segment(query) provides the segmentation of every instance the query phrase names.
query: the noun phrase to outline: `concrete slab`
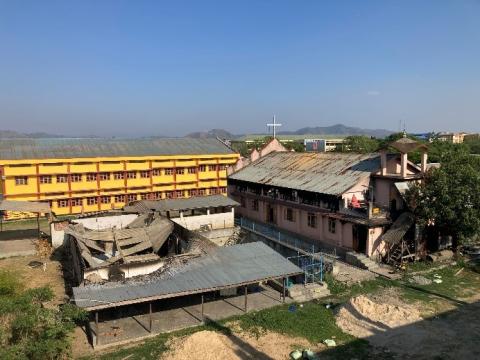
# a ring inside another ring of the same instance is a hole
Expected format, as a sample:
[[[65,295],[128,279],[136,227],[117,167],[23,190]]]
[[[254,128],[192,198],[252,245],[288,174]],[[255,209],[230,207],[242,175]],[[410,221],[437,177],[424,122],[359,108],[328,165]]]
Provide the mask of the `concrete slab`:
[[[34,240],[30,239],[20,239],[16,240],[4,240],[0,241],[0,259],[21,256],[30,256],[36,254],[36,249]]]
[[[102,348],[147,338],[163,333],[182,329],[202,324],[201,305],[200,295],[177,299],[169,299],[168,303],[158,302],[153,305],[152,320],[152,332],[148,331],[150,319],[148,312],[148,305],[142,305],[143,311],[137,315],[121,317],[120,310],[116,318],[104,319],[100,312],[99,323],[99,343],[96,345],[95,322],[91,321],[89,325],[92,330],[94,348]],[[219,298],[212,300],[204,300],[204,319],[219,320],[238,315],[244,314],[245,295],[239,295],[226,298]],[[260,310],[282,304],[280,293],[267,286],[259,286],[257,291],[248,294],[248,311]],[[293,301],[287,297],[286,302]]]

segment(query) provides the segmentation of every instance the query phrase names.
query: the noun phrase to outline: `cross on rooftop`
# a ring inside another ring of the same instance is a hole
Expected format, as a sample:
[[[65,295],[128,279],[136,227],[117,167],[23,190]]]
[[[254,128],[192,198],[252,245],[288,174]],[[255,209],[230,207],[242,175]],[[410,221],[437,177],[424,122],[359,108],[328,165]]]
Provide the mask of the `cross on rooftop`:
[[[274,114],[273,118],[273,122],[271,123],[267,123],[267,127],[272,127],[273,129],[273,138],[276,138],[276,127],[278,127],[282,126],[282,124],[276,123],[276,118]]]

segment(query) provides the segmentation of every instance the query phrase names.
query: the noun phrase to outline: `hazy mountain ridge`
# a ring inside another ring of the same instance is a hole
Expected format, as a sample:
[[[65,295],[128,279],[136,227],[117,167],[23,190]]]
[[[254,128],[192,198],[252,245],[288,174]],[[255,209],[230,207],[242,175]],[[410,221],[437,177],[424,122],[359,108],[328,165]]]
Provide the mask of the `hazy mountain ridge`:
[[[0,130],[0,138],[6,139],[21,138],[28,138],[32,139],[37,138],[63,138],[66,136],[61,135],[51,134],[42,132],[26,133],[21,133],[16,131],[8,130]]]

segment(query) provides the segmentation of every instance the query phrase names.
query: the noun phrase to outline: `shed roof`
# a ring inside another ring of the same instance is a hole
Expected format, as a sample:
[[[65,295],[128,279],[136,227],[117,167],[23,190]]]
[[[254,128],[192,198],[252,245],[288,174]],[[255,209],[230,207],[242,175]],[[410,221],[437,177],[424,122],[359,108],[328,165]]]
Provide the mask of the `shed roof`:
[[[392,225],[388,231],[382,236],[382,240],[386,242],[391,245],[398,243],[401,241],[407,232],[414,223],[415,219],[413,214],[409,212],[403,212]]]
[[[177,211],[217,207],[237,206],[240,204],[224,195],[211,195],[207,196],[200,196],[196,197],[172,199],[154,200],[142,200],[133,202],[123,208],[128,212],[136,212],[140,213],[154,211]]]
[[[117,306],[143,302],[210,291],[253,283],[281,277],[291,276],[303,273],[301,269],[263,243],[250,243],[216,248],[207,255],[193,259],[182,268],[162,279],[155,279],[150,281],[115,283],[119,286],[99,285],[90,285],[72,288],[76,306],[89,310],[102,309]]]
[[[49,204],[45,202],[24,201],[4,200],[0,200],[0,211],[16,211],[21,212],[44,213],[50,213],[51,211]]]
[[[240,180],[249,182],[332,195],[339,196],[356,184],[362,179],[369,176],[380,169],[380,158],[378,154],[329,153],[311,153],[273,152],[229,176],[229,179]]]
[[[37,159],[44,159],[57,158],[61,159],[78,158],[105,157],[116,157],[120,156],[129,157],[141,157],[163,155],[190,155],[213,154],[233,154],[234,152],[224,144],[216,139],[162,138],[160,139],[127,139],[123,140],[101,139],[26,139],[2,140],[0,143],[0,160]]]

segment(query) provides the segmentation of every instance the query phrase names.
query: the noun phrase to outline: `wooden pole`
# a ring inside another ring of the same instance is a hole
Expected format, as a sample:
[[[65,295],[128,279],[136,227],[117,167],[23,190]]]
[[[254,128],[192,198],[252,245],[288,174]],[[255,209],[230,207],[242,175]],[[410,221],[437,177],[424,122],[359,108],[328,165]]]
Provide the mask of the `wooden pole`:
[[[204,294],[201,294],[201,317],[203,323],[204,321]]]
[[[282,302],[285,303],[286,291],[286,280],[287,279],[283,278],[283,282],[282,295]]]
[[[98,315],[98,311],[96,311],[95,314],[95,328],[96,342],[97,347],[99,344],[99,332]]]
[[[39,220],[40,216],[40,213],[37,213],[37,227],[38,237],[39,241],[41,237],[40,234],[40,224]]]
[[[244,312],[246,313],[248,309],[248,288],[246,284],[244,288],[245,297],[244,308]]]
[[[151,334],[152,330],[152,304],[150,301],[149,306],[149,331]]]

